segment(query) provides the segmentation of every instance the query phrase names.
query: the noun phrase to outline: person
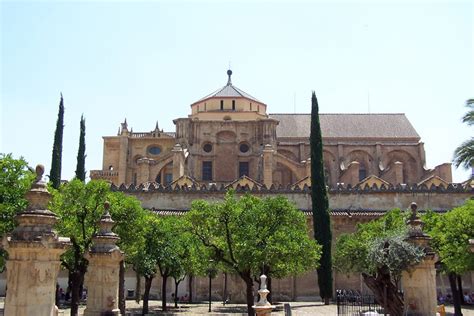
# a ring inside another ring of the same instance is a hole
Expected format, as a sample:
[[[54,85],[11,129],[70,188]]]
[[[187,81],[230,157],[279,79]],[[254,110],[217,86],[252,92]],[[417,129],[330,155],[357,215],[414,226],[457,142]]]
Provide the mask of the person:
[[[446,299],[442,293],[440,291],[438,294],[438,304],[445,304],[446,300]]]
[[[69,286],[68,285],[65,296],[65,301],[69,301],[70,300],[71,290]]]
[[[471,297],[467,294],[469,293],[465,292],[464,293],[463,297],[466,304],[472,304],[472,302]]]

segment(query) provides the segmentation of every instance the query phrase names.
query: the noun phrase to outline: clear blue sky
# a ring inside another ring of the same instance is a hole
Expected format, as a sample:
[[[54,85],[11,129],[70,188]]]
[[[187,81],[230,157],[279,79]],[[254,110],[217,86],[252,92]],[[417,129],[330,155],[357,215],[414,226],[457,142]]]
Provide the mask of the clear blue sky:
[[[54,131],[56,123],[60,91],[65,96],[65,120],[63,162],[63,179],[73,178],[76,165],[80,117],[82,112],[86,118],[87,170],[102,169],[102,136],[116,134],[120,123],[126,117],[134,131],[151,131],[158,119],[160,127],[174,132],[173,118],[188,116],[190,104],[226,83],[226,72],[230,61],[235,85],[266,103],[270,113],[309,113],[311,90],[316,90],[322,113],[405,113],[425,143],[427,167],[451,161],[455,147],[473,134],[473,130],[459,121],[466,111],[464,100],[474,97],[473,5],[471,1],[426,1],[378,2],[374,1],[318,2],[268,1],[263,2],[235,1],[230,3],[178,1],[170,2],[72,2],[58,1],[50,2],[2,1],[1,6],[1,123],[0,152],[12,152],[15,157],[23,156],[31,165],[44,164],[49,174]],[[468,178],[470,171],[453,169],[454,181],[462,181]]]

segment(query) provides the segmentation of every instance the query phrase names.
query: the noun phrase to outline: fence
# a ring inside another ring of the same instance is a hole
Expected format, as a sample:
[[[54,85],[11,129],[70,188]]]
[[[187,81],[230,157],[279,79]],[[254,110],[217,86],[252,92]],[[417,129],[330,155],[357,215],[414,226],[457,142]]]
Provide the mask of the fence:
[[[384,315],[383,308],[378,304],[373,295],[362,294],[355,290],[336,290],[337,315],[348,316],[371,315],[377,315],[379,314]]]

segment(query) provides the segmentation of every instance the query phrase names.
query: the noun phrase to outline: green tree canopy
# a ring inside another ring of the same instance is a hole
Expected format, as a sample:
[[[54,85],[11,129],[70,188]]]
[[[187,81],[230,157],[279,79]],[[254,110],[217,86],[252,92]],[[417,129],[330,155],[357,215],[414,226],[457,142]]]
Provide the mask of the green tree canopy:
[[[237,200],[232,192],[228,192],[223,203],[211,203],[201,200],[193,202],[191,210],[187,215],[190,226],[190,231],[209,249],[214,260],[242,278],[246,284],[248,314],[253,315],[252,307],[253,303],[253,278],[262,273],[262,266],[267,276],[282,277],[303,272],[316,267],[321,253],[320,247],[315,241],[310,239],[305,217],[303,213],[295,208],[286,198],[281,197],[261,199],[247,194]]]
[[[16,224],[14,218],[17,213],[23,211],[27,206],[27,201],[25,198],[25,194],[30,188],[35,175],[28,168],[27,162],[22,158],[14,159],[11,154],[6,154],[0,153],[0,238],[13,230]],[[3,271],[4,268],[6,252],[0,249],[0,271]]]
[[[459,146],[455,149],[453,162],[456,167],[462,166],[466,169],[474,167],[474,137],[472,137],[465,141]],[[466,101],[466,105],[469,109],[467,113],[463,116],[462,121],[470,126],[474,126],[474,99],[470,99]]]
[[[450,211],[444,214],[439,214],[432,212],[428,212],[423,218],[425,225],[425,230],[432,238],[431,245],[438,254],[443,265],[446,270],[458,274],[462,274],[468,271],[474,270],[474,255],[469,248],[469,239],[474,238],[474,200],[470,199],[465,204]]]
[[[444,214],[438,214],[433,212],[429,212],[422,217],[425,224],[424,230],[432,237],[431,245],[439,256],[442,269],[448,274],[451,290],[453,294],[455,313],[457,315],[461,315],[462,290],[462,286],[455,281],[461,280],[460,275],[466,272],[474,270],[474,255],[470,250],[469,239],[474,238],[474,199],[469,199],[465,204],[454,209]]]
[[[85,138],[85,120],[83,116],[84,115],[81,115],[80,126],[80,130],[79,145],[77,159],[77,165],[75,173],[76,173],[76,178],[84,182],[86,177],[85,160],[86,156],[85,151],[86,151]]]
[[[58,233],[71,239],[72,246],[62,257],[62,263],[69,271],[72,282],[72,295],[71,314],[77,313],[78,300],[88,263],[83,256],[91,245],[93,236],[99,229],[99,220],[104,211],[104,201],[110,201],[110,214],[116,223],[114,230],[121,238],[118,244],[125,253],[126,258],[133,257],[138,251],[138,243],[143,241],[135,236],[140,236],[139,232],[145,224],[144,220],[145,212],[141,207],[139,201],[120,192],[111,192],[109,184],[104,181],[92,180],[86,184],[78,179],[74,179],[53,192],[53,198],[50,204],[50,209],[60,217],[57,226]]]
[[[333,263],[336,269],[345,272],[357,272],[362,274],[364,282],[372,291],[377,299],[391,315],[403,315],[403,297],[398,291],[398,285],[403,271],[420,262],[424,256],[423,250],[406,241],[407,231],[406,221],[408,214],[396,209],[389,212],[379,219],[366,223],[358,225],[356,232],[349,234],[343,234],[337,239]],[[387,301],[384,303],[384,290],[387,294]]]
[[[323,146],[321,130],[319,118],[319,107],[315,92],[313,90],[311,101],[312,105],[311,112],[311,130],[310,136],[311,158],[311,193],[314,231],[315,240],[322,245],[322,254],[319,266],[317,270],[319,290],[321,298],[324,300],[325,304],[329,304],[329,301],[333,294],[332,259],[332,243],[331,220],[329,212],[329,204],[325,180],[323,156]]]
[[[56,125],[52,154],[52,158],[50,176],[50,180],[52,185],[55,189],[59,189],[61,182],[62,158],[63,137],[64,125],[64,102],[62,94],[61,95],[58,112],[58,117]]]

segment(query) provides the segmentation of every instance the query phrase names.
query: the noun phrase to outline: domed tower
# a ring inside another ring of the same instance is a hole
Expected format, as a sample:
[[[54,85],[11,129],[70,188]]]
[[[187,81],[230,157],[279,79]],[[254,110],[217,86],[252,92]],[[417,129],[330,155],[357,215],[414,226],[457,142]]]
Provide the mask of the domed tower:
[[[175,119],[177,141],[188,150],[187,167],[189,175],[202,182],[227,183],[244,175],[258,181],[263,181],[262,160],[262,154],[265,145],[276,146],[276,128],[278,121],[267,116],[267,105],[232,84],[232,70],[227,70],[228,81],[226,85],[195,102],[191,104],[191,114],[186,118]]]

